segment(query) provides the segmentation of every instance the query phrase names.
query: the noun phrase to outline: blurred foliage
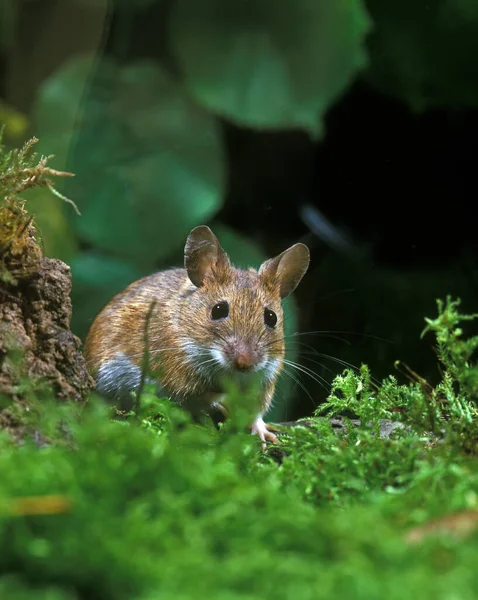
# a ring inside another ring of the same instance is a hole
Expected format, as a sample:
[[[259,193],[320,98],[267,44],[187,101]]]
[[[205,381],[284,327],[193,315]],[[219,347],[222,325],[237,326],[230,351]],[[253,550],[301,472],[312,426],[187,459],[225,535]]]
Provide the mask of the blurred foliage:
[[[90,251],[77,254],[70,263],[74,285],[72,294],[73,310],[71,327],[74,332],[84,338],[95,317],[114,295],[122,290],[128,285],[148,273],[140,271],[130,262],[106,256],[97,252]]]
[[[7,104],[0,99],[0,123],[2,123],[4,127],[3,132],[6,139],[10,139],[14,142],[24,139],[24,138],[29,126],[29,122],[27,116]]]
[[[384,2],[377,0],[367,0],[366,4],[374,20],[375,28],[369,40],[370,68],[366,76],[377,88],[407,103],[415,110],[420,111],[436,107],[476,107],[478,103],[478,83],[475,58],[478,54],[478,3],[474,0],[433,0],[421,3],[413,1],[395,0]]]
[[[69,195],[80,200],[83,218],[71,222],[79,241],[111,257],[133,262],[141,272],[146,272],[178,250],[191,228],[212,218],[222,206],[225,188],[226,165],[219,124],[214,115],[230,115],[234,120],[255,126],[280,127],[304,126],[317,133],[324,112],[364,62],[361,41],[368,28],[368,19],[357,0],[350,0],[342,5],[325,1],[313,4],[306,0],[277,9],[264,0],[260,2],[227,6],[237,18],[231,35],[231,18],[209,1],[196,13],[195,3],[173,2],[170,18],[170,49],[181,70],[187,69],[191,59],[215,66],[214,54],[232,63],[226,79],[223,72],[217,72],[206,102],[200,91],[205,89],[199,71],[199,90],[186,76],[185,85],[197,103],[193,102],[182,87],[181,80],[170,75],[160,61],[146,59],[120,64],[110,55],[97,59],[93,56],[78,56],[64,62],[41,86],[36,95],[34,118],[44,151],[54,152],[78,177],[66,187]],[[244,44],[251,32],[260,43],[255,45],[253,55],[243,55]],[[260,73],[247,74],[253,56],[261,66]],[[199,50],[184,44],[184,34],[189,42],[200,40]],[[129,9],[145,9],[151,2],[136,2]],[[61,259],[66,251],[57,245],[55,249]],[[317,77],[310,78],[310,69],[319,69]],[[215,11],[215,18],[208,23],[208,11]],[[119,1],[115,6],[120,12],[126,5]],[[231,47],[225,55],[222,39]],[[231,109],[222,105],[233,101]],[[292,89],[297,83],[300,94]]]
[[[290,0],[278,3],[273,0],[231,0],[225,4],[222,0],[174,0],[170,25],[171,45],[189,91],[204,106],[238,124],[260,128],[303,128],[315,135],[322,134],[322,120],[326,111],[339,94],[343,92],[357,71],[364,67],[366,61],[362,46],[363,39],[370,26],[368,17],[360,0]]]
[[[86,57],[73,60],[43,83],[37,98],[36,120],[43,147],[56,148],[55,152],[66,158],[70,146],[73,152],[67,164],[78,175],[74,183],[68,186],[68,193],[81,199],[82,218],[74,221],[79,238],[114,256],[132,259],[141,265],[150,265],[182,243],[192,227],[210,219],[223,204],[224,170],[221,134],[214,118],[191,103],[178,86],[159,65],[147,59],[121,68],[110,58],[96,62],[91,58]],[[77,99],[83,89],[86,97],[78,115]]]
[[[2,0],[2,3],[0,7],[0,48],[9,48],[12,44],[14,37],[15,25],[17,20],[19,4],[16,0]]]
[[[3,597],[15,600],[34,596],[46,600],[100,598],[104,600],[174,598],[251,599],[275,598],[377,600],[419,596],[423,600],[442,598],[474,598],[478,593],[478,578],[476,574],[478,490],[476,456],[467,456],[446,417],[435,431],[440,437],[439,444],[420,417],[425,397],[415,383],[402,387],[390,381],[376,391],[366,366],[359,375],[347,373],[337,379],[328,409],[334,411],[351,410],[362,420],[335,433],[327,419],[317,417],[296,427],[284,429],[281,445],[262,455],[257,437],[242,432],[242,425],[249,417],[246,399],[238,395],[232,419],[218,430],[211,424],[195,425],[181,408],[143,393],[138,411],[125,420],[112,420],[102,403],[92,402],[85,408],[39,404],[32,398],[25,425],[32,435],[19,447],[2,435],[0,441],[0,590]],[[450,372],[477,342],[457,334],[457,323],[463,319],[455,302],[440,304],[438,318],[428,323],[436,334],[443,364]],[[389,439],[378,435],[381,418],[386,415],[403,424]],[[458,529],[453,522],[467,516],[466,525]],[[271,458],[281,452],[279,464]]]

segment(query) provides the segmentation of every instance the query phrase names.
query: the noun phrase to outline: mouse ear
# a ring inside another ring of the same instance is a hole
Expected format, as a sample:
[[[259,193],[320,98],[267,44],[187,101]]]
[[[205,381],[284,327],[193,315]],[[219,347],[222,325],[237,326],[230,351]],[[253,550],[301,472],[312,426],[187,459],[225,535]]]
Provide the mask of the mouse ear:
[[[198,226],[192,230],[187,239],[184,252],[184,264],[191,282],[197,287],[201,287],[209,271],[213,268],[217,270],[229,267],[230,263],[226,254],[220,245],[218,240],[209,227],[205,226]]]
[[[308,247],[301,243],[297,243],[277,256],[264,262],[259,269],[259,275],[267,285],[275,286],[279,282],[280,297],[285,298],[294,291],[309,267],[310,255]]]

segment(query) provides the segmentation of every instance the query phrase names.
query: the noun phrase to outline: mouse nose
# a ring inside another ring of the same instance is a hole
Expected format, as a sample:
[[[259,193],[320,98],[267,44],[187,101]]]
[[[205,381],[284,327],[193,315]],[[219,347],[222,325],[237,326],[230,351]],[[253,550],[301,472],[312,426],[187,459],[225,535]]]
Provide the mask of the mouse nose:
[[[233,344],[233,363],[235,368],[240,371],[248,371],[255,365],[256,361],[255,353],[250,345],[243,341],[235,341]]]

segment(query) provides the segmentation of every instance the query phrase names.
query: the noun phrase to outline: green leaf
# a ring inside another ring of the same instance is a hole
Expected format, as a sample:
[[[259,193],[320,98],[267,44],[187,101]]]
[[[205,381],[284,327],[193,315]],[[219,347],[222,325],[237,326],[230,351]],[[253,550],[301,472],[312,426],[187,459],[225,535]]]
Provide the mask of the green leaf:
[[[222,137],[216,120],[194,104],[158,64],[145,60],[121,67],[108,58],[97,64],[91,57],[81,57],[73,60],[53,74],[40,88],[36,102],[36,120],[43,151],[69,155],[67,168],[76,174],[66,191],[78,204],[83,217],[75,219],[75,226],[81,239],[114,256],[130,259],[141,265],[152,264],[182,245],[191,228],[212,218],[222,205],[225,180]]]
[[[226,3],[221,0],[176,0],[172,10],[170,26],[171,45],[189,91],[203,106],[241,125],[262,128],[286,128],[301,127],[316,135],[321,133],[323,115],[339,94],[345,90],[356,73],[366,62],[361,42],[369,28],[369,20],[360,0],[287,0],[279,3],[273,0],[230,0]]]

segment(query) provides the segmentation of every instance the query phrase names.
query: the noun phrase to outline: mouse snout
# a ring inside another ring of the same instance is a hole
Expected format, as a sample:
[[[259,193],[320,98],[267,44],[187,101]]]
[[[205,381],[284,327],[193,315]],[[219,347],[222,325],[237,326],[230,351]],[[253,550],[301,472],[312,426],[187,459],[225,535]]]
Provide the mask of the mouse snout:
[[[247,371],[255,367],[258,361],[257,353],[251,344],[241,340],[232,340],[228,346],[227,353],[233,367],[239,371]]]

